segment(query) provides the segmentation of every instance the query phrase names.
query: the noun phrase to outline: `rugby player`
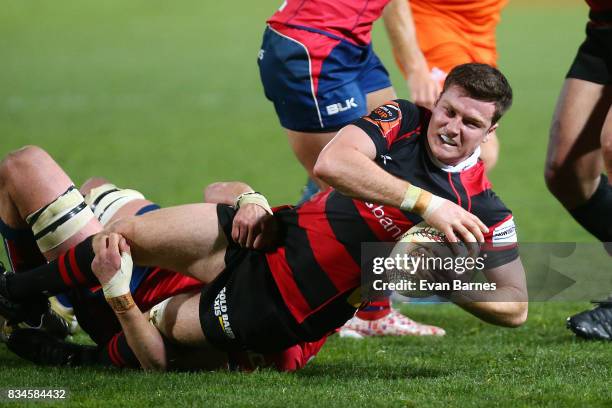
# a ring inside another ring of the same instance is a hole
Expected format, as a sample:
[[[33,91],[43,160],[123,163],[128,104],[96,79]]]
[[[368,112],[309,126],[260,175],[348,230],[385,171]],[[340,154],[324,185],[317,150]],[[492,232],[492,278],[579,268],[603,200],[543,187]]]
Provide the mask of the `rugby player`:
[[[100,285],[87,271],[90,266],[77,262],[75,252],[64,253],[75,243],[82,242],[105,225],[128,215],[140,215],[160,208],[135,191],[120,189],[100,178],[90,179],[81,188],[84,198],[74,188],[70,179],[47,153],[36,147],[27,147],[7,156],[0,167],[0,228],[13,269],[17,273],[42,265],[58,257],[60,264],[65,265],[58,276],[68,288],[67,295],[82,328],[98,346],[94,347],[80,346],[62,341],[65,331],[55,329],[57,325],[44,324],[45,332],[34,330],[18,330],[9,335],[9,347],[20,355],[40,364],[69,365],[107,365],[135,368],[141,365],[129,346],[118,321],[105,300]],[[283,371],[292,371],[302,367],[317,353],[325,339],[315,343],[301,343],[280,352],[265,355],[242,352],[224,353],[209,349],[185,349],[175,345],[168,345],[170,369],[212,369],[229,368],[248,371],[260,367],[270,367]],[[144,268],[136,266],[131,274],[130,288],[140,309],[146,310],[172,296],[181,293],[201,290],[202,282],[171,271],[155,267]],[[49,320],[50,311],[47,304],[38,297],[30,300],[20,308],[0,301],[0,313],[12,319],[39,322],[41,314]],[[32,214],[32,208],[42,208],[48,203],[53,203],[41,212],[34,211],[40,217],[51,217],[49,224],[59,226],[56,231],[46,225],[47,235],[40,231],[40,225],[22,214]],[[61,191],[60,200],[77,200],[73,217],[65,224],[58,224],[56,219],[62,219],[61,203],[57,199]],[[250,214],[250,204],[246,206],[234,220],[245,229],[252,228],[255,221]],[[208,191],[222,191],[218,186],[211,186]],[[143,368],[150,368],[151,362],[143,361]],[[84,284],[89,279],[87,287],[76,287],[77,283]]]
[[[498,120],[511,104],[512,91],[503,74],[488,65],[468,64],[453,68],[432,113],[403,100],[390,101],[363,118],[341,130],[316,161],[315,173],[333,187],[298,207],[279,207],[263,218],[259,228],[250,232],[233,227],[237,209],[228,205],[196,204],[157,210],[138,217],[127,217],[108,225],[104,231],[70,249],[78,265],[94,261],[88,273],[96,274],[134,352],[141,361],[155,361],[154,368],[164,368],[166,363],[164,345],[161,336],[181,344],[210,345],[219,350],[269,352],[281,350],[304,341],[316,341],[346,322],[361,302],[360,243],[395,240],[411,226],[423,220],[446,235],[449,241],[484,242],[503,245],[504,251],[492,249],[486,259],[486,277],[497,283],[497,293],[453,293],[449,298],[474,315],[491,323],[512,327],[520,326],[527,318],[527,302],[524,272],[516,246],[516,234],[511,212],[492,191],[478,157],[481,141],[498,126]],[[130,295],[128,259],[138,264],[158,266],[185,273],[207,284],[200,293],[180,294],[153,308],[155,331]],[[54,261],[46,265],[21,274],[3,275],[0,295],[15,303],[43,290],[61,291],[61,269],[71,265]],[[252,210],[265,212],[262,195],[236,186],[238,210],[246,203],[256,203]],[[275,237],[275,244],[263,252],[240,246],[233,241],[236,233],[242,245],[257,246]]]
[[[495,67],[497,58],[495,30],[500,18],[500,13],[507,0],[476,0],[459,3],[446,0],[407,0],[410,6],[414,27],[406,39],[411,48],[421,50],[429,69],[429,77],[420,63],[415,64],[420,68],[416,70],[410,68],[414,63],[420,61],[421,55],[414,52],[410,60],[400,57],[402,53],[397,47],[393,48],[399,68],[410,84],[411,95],[416,104],[431,109],[443,85],[444,79],[454,66],[471,62],[485,63]],[[377,320],[371,317],[384,316],[389,310],[389,305],[379,301],[375,306],[370,306],[370,312],[360,312],[343,327],[340,333],[354,337],[378,334],[396,314]],[[480,156],[488,172],[495,166],[499,153],[499,143],[495,130],[487,138],[487,142],[482,144]],[[418,333],[425,326],[419,324],[413,326]],[[442,329],[433,329],[434,334],[443,334]],[[435,92],[423,92],[430,89]]]
[[[412,96],[417,104],[431,107],[439,92],[439,84],[429,76],[427,64],[417,44],[409,7],[404,0],[349,1],[313,0],[302,1],[288,0],[268,19],[258,60],[261,77],[266,97],[273,102],[278,117],[296,157],[308,172],[309,180],[300,202],[304,201],[327,185],[313,174],[313,167],[321,150],[339,130],[386,101],[396,98],[388,73],[372,48],[371,31],[373,23],[382,15],[396,58],[406,73]],[[441,335],[445,332],[438,327],[417,323],[391,308],[387,300],[374,303],[357,314],[368,322],[361,325],[360,335]]]
[[[609,244],[612,240],[612,152],[612,6],[608,0],[585,0],[590,8],[585,40],[580,47],[567,75],[558,100],[551,127],[546,164],[545,178],[548,188],[579,224],[601,241]],[[588,339],[612,340],[612,297],[592,309],[568,318],[568,327],[578,335]]]

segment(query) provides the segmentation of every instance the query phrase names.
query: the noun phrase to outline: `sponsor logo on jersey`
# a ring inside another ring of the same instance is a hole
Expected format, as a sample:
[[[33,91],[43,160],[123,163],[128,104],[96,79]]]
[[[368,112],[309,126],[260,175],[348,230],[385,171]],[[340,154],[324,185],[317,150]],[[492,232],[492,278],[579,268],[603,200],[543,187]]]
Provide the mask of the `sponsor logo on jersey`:
[[[227,312],[228,310],[226,298],[226,287],[223,288],[217,295],[214,302],[214,314],[218,319],[222,329],[227,336],[231,339],[236,339],[232,329],[230,324],[229,319]]]
[[[391,161],[393,160],[391,156],[385,155],[380,155],[380,157],[383,161],[383,164],[386,165],[387,165],[387,161]]]
[[[336,103],[326,106],[327,114],[331,116],[348,110],[354,108],[358,107],[358,106],[354,100],[354,97],[347,99],[342,103]]]
[[[391,235],[395,239],[401,236],[402,232],[401,228],[397,226],[393,220],[389,217],[387,217],[383,205],[376,205],[372,203],[365,202],[366,206],[378,221],[385,231]]]
[[[381,122],[393,122],[399,118],[400,114],[400,110],[398,106],[393,104],[387,104],[379,107],[373,110],[369,116],[373,120]]]
[[[367,116],[363,118],[378,127],[382,133],[383,137],[387,137],[391,131],[401,123],[401,111],[398,104],[395,102],[390,102],[375,109]]]
[[[517,241],[516,227],[512,217],[499,225],[493,230],[492,239],[493,244],[502,244],[516,243]]]

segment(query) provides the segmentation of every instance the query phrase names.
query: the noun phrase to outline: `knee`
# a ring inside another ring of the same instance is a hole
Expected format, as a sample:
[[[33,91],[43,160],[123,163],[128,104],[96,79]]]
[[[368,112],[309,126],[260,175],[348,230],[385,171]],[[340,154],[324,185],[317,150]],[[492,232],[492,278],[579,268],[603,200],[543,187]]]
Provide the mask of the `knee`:
[[[88,194],[91,190],[104,184],[106,184],[110,182],[106,179],[101,177],[92,177],[87,180],[83,183],[79,189],[82,195],[84,196]]]
[[[5,185],[16,176],[23,173],[25,168],[30,167],[39,166],[42,161],[48,160],[49,156],[48,153],[38,146],[25,146],[8,154],[0,163],[0,185]]]
[[[548,189],[553,195],[559,199],[563,196],[564,187],[567,183],[569,181],[567,177],[570,171],[571,164],[567,158],[561,157],[549,146],[549,150],[546,160],[544,172],[544,180]],[[551,127],[550,134],[550,143],[555,140],[559,130],[559,125],[558,121],[554,121]]]
[[[612,168],[609,168],[610,164],[612,164],[612,134],[607,137],[603,137],[601,143],[602,154],[608,171],[612,171]]]

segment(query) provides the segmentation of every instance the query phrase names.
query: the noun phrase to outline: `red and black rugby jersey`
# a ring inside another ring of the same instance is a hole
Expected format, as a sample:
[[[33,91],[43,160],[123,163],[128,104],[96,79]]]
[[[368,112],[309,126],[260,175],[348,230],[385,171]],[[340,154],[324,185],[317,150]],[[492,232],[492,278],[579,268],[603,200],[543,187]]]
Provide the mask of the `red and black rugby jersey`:
[[[314,314],[326,313],[326,322],[341,325],[355,312],[346,309],[350,296],[360,285],[361,242],[395,241],[412,226],[422,221],[419,216],[393,207],[353,199],[329,188],[297,208],[275,212],[285,236],[282,246],[267,255],[268,264],[284,300],[298,323],[307,323]],[[503,244],[503,256],[487,257],[487,268],[499,266],[516,259],[518,253],[515,247],[516,236],[512,213],[493,192],[477,152],[463,165],[451,170],[442,168],[430,157],[426,147],[426,134],[430,112],[418,108],[408,101],[396,100],[380,107],[354,124],[364,130],[374,142],[377,152],[376,163],[390,173],[415,185],[456,203],[479,217],[491,230],[485,237],[489,244]],[[338,318],[332,323],[330,315]]]
[[[297,28],[301,28],[318,32],[347,40],[358,45],[368,45],[371,41],[371,33],[373,22],[380,17],[385,6],[391,0],[286,0],[281,6],[277,12],[269,18],[268,23],[273,24],[278,23]]]

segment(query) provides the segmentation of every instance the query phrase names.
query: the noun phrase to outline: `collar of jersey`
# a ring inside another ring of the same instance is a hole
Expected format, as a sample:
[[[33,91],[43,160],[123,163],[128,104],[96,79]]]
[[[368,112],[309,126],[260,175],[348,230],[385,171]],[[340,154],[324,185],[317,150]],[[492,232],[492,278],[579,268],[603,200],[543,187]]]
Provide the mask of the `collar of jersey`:
[[[467,158],[463,161],[455,165],[449,165],[442,162],[433,156],[430,150],[428,143],[426,143],[426,150],[429,157],[435,166],[446,172],[451,173],[458,173],[466,170],[476,165],[480,156],[481,150],[479,145],[474,152]]]

